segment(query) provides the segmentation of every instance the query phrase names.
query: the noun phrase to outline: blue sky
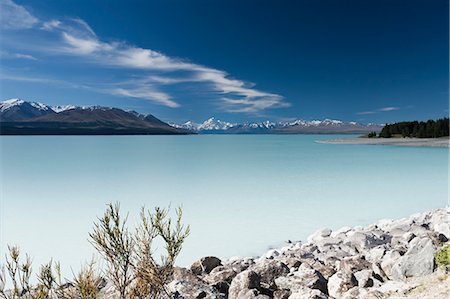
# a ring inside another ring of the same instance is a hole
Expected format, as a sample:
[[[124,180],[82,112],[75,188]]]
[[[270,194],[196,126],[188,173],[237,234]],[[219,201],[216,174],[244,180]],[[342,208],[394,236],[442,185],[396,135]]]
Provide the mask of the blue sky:
[[[211,116],[234,122],[266,120],[313,119],[329,118],[382,123],[403,120],[436,118],[448,115],[449,60],[448,1],[438,0],[295,1],[195,1],[170,0],[146,1],[45,1],[20,1],[1,0],[1,99],[16,97],[57,105],[73,104],[114,106],[153,114],[166,121],[182,122],[188,120],[201,121]]]

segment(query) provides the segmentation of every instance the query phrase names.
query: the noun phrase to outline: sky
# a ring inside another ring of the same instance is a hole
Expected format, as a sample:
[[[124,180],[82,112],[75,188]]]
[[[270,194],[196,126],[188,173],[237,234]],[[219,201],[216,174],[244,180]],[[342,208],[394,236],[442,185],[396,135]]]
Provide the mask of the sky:
[[[238,0],[165,0],[143,1],[92,0],[62,1],[58,0],[24,1],[0,0],[0,99],[19,98],[53,105],[110,106],[152,114],[163,120],[180,123],[189,120],[200,122],[212,116],[226,121],[239,122],[271,120],[276,121],[323,119],[327,118],[366,123],[385,123],[404,120],[421,120],[449,116],[449,2],[445,0],[307,0],[292,1]]]

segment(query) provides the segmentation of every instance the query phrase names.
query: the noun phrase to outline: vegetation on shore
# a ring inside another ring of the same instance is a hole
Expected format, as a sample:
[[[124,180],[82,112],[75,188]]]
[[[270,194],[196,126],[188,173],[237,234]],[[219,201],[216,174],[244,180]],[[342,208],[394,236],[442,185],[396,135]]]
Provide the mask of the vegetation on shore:
[[[436,120],[420,121],[400,122],[392,124],[385,125],[381,131],[378,136],[382,138],[401,137],[429,138],[436,138],[449,136],[449,118],[444,118]],[[373,132],[368,135],[369,138],[376,137],[376,133],[374,136]]]
[[[169,209],[164,209],[157,207],[153,211],[141,209],[139,225],[131,232],[127,226],[127,217],[121,217],[119,204],[109,204],[103,216],[99,218],[90,234],[90,241],[106,262],[106,269],[97,269],[93,261],[84,266],[80,272],[73,277],[72,281],[62,281],[60,264],[52,261],[42,266],[37,274],[37,285],[31,285],[32,265],[31,259],[27,254],[23,260],[19,248],[15,246],[8,246],[9,253],[5,256],[5,263],[1,265],[0,278],[0,298],[11,299],[25,298],[30,299],[60,298],[67,299],[91,299],[98,298],[99,291],[106,282],[105,278],[114,285],[115,298],[128,299],[164,298],[169,297],[166,286],[172,277],[175,261],[181,251],[183,244],[190,232],[189,226],[182,225],[182,212],[181,208],[176,209],[176,218],[174,222],[169,216]],[[161,259],[155,258],[155,242],[162,245]]]
[[[450,244],[449,244],[447,245],[446,245],[438,251],[437,251],[435,255],[435,259],[437,266],[442,268],[445,269],[450,269]]]

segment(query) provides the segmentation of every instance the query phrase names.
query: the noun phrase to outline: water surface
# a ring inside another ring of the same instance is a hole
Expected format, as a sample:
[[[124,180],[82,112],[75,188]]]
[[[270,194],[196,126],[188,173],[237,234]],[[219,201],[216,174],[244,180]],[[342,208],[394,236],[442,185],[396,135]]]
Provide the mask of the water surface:
[[[271,246],[281,246],[285,240],[304,240],[308,234],[321,227],[337,228],[348,225],[365,225],[382,218],[402,217],[417,212],[445,206],[448,201],[448,148],[424,148],[384,146],[317,144],[314,140],[341,137],[321,135],[201,135],[191,136],[1,136],[1,243],[2,257],[7,244],[17,244],[32,255],[36,264],[42,263],[52,257],[62,262],[65,273],[76,270],[82,262],[90,259],[93,251],[87,239],[94,219],[101,215],[107,202],[121,201],[123,211],[131,211],[129,222],[133,223],[140,206],[171,206],[183,205],[186,222],[190,224],[192,232],[179,259],[179,265],[187,265],[197,258],[206,255],[215,255],[221,257],[259,255]]]

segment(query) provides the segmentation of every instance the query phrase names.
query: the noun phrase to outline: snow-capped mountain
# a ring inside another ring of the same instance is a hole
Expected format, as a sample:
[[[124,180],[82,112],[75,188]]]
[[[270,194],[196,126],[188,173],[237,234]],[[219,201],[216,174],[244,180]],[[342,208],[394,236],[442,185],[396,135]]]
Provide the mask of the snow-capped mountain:
[[[280,122],[276,123],[268,120],[263,122],[253,122],[240,124],[217,120],[213,116],[202,123],[199,124],[192,121],[188,121],[180,125],[176,124],[170,124],[177,128],[182,128],[202,133],[254,134],[267,134],[274,133],[283,134],[308,133],[312,134],[315,133],[319,134],[324,133],[362,133],[381,130],[382,126],[373,124],[366,125],[355,122],[346,122],[339,120],[328,119],[320,120],[304,120],[300,119],[288,122]]]
[[[52,106],[51,108],[54,112],[59,113],[65,111],[75,109],[79,107],[72,105],[66,105],[62,106],[58,105],[56,106]]]
[[[181,128],[194,131],[224,131],[229,129],[237,125],[237,124],[226,122],[216,119],[212,117],[199,124],[192,121],[188,121],[184,123],[179,125],[177,124],[170,124],[173,126],[177,128]]]
[[[17,98],[13,98],[0,103],[0,121],[11,121],[24,120],[50,114],[55,113],[50,107],[46,105],[39,102],[28,102]]]
[[[19,135],[23,134],[30,135],[55,135],[85,135],[112,134],[116,135],[155,134],[189,134],[189,131],[175,128],[151,115],[142,115],[133,111],[127,111],[117,108],[97,106],[90,107],[62,106],[51,107],[38,102],[29,102],[19,99],[10,99],[0,103],[0,134],[5,135]]]

